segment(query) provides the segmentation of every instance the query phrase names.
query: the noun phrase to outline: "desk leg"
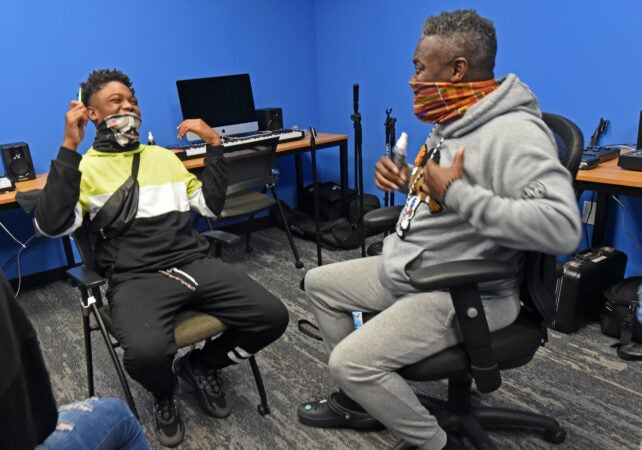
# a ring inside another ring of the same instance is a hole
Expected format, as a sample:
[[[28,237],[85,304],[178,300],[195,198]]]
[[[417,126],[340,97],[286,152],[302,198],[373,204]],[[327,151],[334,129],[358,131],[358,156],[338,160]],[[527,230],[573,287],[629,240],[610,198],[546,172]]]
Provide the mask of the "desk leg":
[[[349,189],[348,156],[348,147],[347,140],[341,142],[339,146],[340,154],[340,174],[341,196],[342,213],[343,217],[348,217],[349,211],[349,205],[346,200],[345,193]]]
[[[609,200],[609,194],[606,192],[597,192],[597,200],[594,225],[592,239],[592,247],[598,247],[604,245],[604,238],[606,230],[607,215]]]
[[[301,154],[299,153],[294,155],[295,161],[295,169],[296,179],[297,195],[295,208],[300,210],[301,206],[301,202],[303,197],[303,170]]]

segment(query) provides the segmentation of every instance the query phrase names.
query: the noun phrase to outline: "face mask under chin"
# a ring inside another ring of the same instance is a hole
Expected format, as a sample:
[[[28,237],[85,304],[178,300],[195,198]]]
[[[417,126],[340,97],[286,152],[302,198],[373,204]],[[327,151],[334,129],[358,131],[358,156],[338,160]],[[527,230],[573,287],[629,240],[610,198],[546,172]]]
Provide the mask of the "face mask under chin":
[[[96,136],[93,147],[98,150],[105,151],[125,151],[135,149],[139,144],[139,130],[142,120],[136,113],[126,113],[114,114],[106,117],[96,128]]]
[[[414,103],[413,110],[418,119],[427,123],[446,123],[463,116],[468,108],[493,91],[499,86],[496,80],[492,79],[476,82],[461,82],[457,83],[441,82],[409,82],[414,95]]]

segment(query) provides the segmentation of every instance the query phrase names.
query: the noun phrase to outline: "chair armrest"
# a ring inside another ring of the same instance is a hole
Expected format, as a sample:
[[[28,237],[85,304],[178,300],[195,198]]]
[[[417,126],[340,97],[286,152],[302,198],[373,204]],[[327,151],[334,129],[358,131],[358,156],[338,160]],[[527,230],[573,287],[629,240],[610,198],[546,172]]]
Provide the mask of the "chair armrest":
[[[463,260],[448,262],[420,268],[410,273],[410,283],[416,288],[423,291],[427,291],[439,289],[443,289],[470,284],[476,284],[482,282],[504,279],[517,274],[519,268],[505,261],[475,259],[477,260]]]
[[[204,236],[212,243],[217,244],[222,244],[231,245],[236,243],[241,240],[241,236],[219,229],[212,230],[208,230],[201,233]]]
[[[403,205],[396,205],[394,206],[378,208],[366,213],[363,218],[363,222],[366,226],[376,228],[392,228],[395,224],[403,208]]]
[[[87,289],[99,287],[106,283],[106,279],[100,275],[94,270],[83,266],[77,266],[67,270],[66,273],[71,279],[79,285]]]
[[[470,369],[478,390],[482,392],[490,392],[497,389],[501,384],[501,377],[496,359],[492,351],[490,332],[479,292],[478,283],[506,278],[516,274],[518,270],[514,265],[503,261],[485,260],[463,260],[444,263],[418,269],[410,274],[411,284],[418,289],[425,291],[440,289],[449,289],[455,311],[456,318],[470,362]]]

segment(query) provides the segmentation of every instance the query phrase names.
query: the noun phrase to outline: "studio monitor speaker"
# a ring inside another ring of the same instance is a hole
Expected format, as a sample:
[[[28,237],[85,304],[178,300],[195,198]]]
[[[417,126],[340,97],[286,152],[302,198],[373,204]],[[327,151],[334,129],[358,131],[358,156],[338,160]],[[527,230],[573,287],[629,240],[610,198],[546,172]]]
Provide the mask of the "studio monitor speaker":
[[[263,108],[261,109],[257,109],[256,112],[257,121],[259,126],[259,130],[269,130],[271,131],[283,129],[282,108]]]
[[[7,176],[16,182],[33,179],[36,178],[35,172],[30,153],[28,144],[21,142],[5,144],[1,146],[4,168]]]

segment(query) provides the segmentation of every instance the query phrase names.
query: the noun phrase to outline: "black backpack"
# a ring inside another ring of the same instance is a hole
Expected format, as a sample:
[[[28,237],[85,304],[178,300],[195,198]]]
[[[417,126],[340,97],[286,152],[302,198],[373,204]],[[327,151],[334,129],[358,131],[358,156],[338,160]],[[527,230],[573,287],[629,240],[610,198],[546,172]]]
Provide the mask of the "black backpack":
[[[600,321],[601,331],[608,336],[619,338],[619,343],[614,344],[619,357],[626,360],[642,360],[642,355],[638,352],[632,353],[633,347],[632,342],[642,343],[642,324],[636,319],[637,310],[640,306],[640,300],[638,296],[638,291],[642,282],[642,276],[636,276],[627,278],[606,289],[603,294],[606,300],[602,306],[600,313]]]

